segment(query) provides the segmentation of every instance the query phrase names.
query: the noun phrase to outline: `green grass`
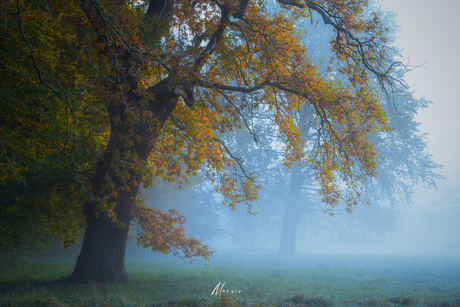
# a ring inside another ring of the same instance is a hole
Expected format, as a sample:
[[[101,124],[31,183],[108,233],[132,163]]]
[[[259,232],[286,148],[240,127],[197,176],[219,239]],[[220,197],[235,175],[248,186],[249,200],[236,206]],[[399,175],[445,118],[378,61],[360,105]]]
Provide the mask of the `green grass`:
[[[201,263],[188,264],[176,259],[161,257],[154,260],[128,260],[126,266],[132,281],[128,283],[103,283],[85,284],[68,282],[64,279],[69,276],[73,268],[74,260],[64,259],[28,259],[0,264],[0,306],[269,306],[460,306],[460,264],[458,259],[434,260],[413,258],[351,257],[326,257],[312,256],[298,257],[294,262],[286,263],[274,257],[253,256],[244,260],[236,257],[229,258],[215,257],[208,266]],[[210,294],[218,282],[225,283],[224,290],[242,290],[222,297]]]

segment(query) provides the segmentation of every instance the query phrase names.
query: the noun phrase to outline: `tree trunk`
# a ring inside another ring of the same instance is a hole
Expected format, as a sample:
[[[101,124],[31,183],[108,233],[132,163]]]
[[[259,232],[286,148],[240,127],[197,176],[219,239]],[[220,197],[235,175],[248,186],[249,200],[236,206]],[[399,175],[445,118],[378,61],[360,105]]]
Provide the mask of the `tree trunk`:
[[[81,251],[71,277],[73,281],[128,281],[124,261],[128,231],[132,218],[132,211],[142,178],[142,167],[146,167],[147,159],[153,148],[163,125],[176,106],[180,95],[184,98],[185,103],[189,106],[193,105],[193,93],[191,84],[177,80],[173,83],[170,78],[166,78],[156,84],[145,93],[138,89],[138,79],[142,78],[144,70],[148,69],[150,61],[143,61],[138,54],[134,54],[122,44],[108,46],[107,31],[112,31],[95,3],[89,0],[81,0],[81,8],[86,15],[98,43],[106,48],[99,50],[99,55],[106,58],[111,69],[104,73],[112,78],[104,77],[102,82],[107,94],[111,97],[107,109],[110,122],[110,139],[103,157],[96,167],[92,190],[95,199],[86,204],[86,215],[87,223]],[[146,42],[153,40],[154,44],[169,28],[173,0],[150,0],[146,15],[146,25],[148,29],[144,29]],[[117,10],[117,4],[114,4],[113,9]]]
[[[73,281],[90,282],[98,282],[107,281],[116,282],[129,280],[125,270],[125,254],[127,238],[131,216],[125,216],[124,219],[126,223],[124,227],[118,225],[104,213],[100,213],[97,217],[95,210],[91,209],[92,212],[88,215],[87,225],[83,242],[82,248],[75,267],[70,279]],[[131,209],[132,204],[124,204],[125,209]],[[118,202],[117,207],[122,206]],[[91,207],[96,208],[93,204]],[[121,220],[121,216],[117,217]]]
[[[278,254],[288,256],[295,255],[296,251],[295,250],[300,213],[299,204],[301,201],[301,196],[302,186],[307,178],[308,178],[306,174],[308,168],[298,166],[294,166],[291,173],[291,179],[286,202],[286,209],[283,224],[282,232]],[[314,121],[313,115],[315,114],[313,106],[305,105],[302,109],[298,111],[298,121],[297,125],[305,138],[309,140]]]
[[[118,193],[106,204],[110,207],[114,203],[113,217],[109,216],[106,208],[100,208],[103,202],[93,201],[86,204],[85,210],[87,224],[81,250],[74,270],[71,276],[71,280],[84,282],[97,281],[129,281],[125,268],[125,253],[129,226],[132,219],[132,210],[142,177],[130,170],[132,175],[129,189],[124,182],[113,174],[113,170],[123,162],[115,158],[115,148],[123,150],[124,146],[115,146],[118,142],[111,137],[104,156],[97,167],[93,188],[95,195],[101,199],[111,195],[106,179],[110,178],[113,182],[112,188]]]
[[[291,255],[295,255],[296,251],[295,250],[297,236],[297,232],[299,219],[299,203],[301,200],[301,187],[303,182],[303,178],[300,167],[294,165],[291,175],[291,179],[287,197],[286,200],[286,209],[285,214],[283,220],[282,232],[278,254],[287,256]]]
[[[148,156],[152,150],[162,126],[177,104],[178,98],[173,89],[169,86],[170,80],[166,79],[154,85],[150,92],[155,97],[147,107],[153,116],[140,122],[132,119],[127,111],[124,103],[113,104],[108,107],[108,113],[111,120],[111,135],[104,156],[97,166],[93,183],[93,194],[101,201],[91,201],[86,204],[86,213],[87,225],[80,254],[70,280],[75,281],[90,282],[111,281],[116,282],[129,280],[125,270],[125,252],[129,227],[132,220],[132,210],[142,179],[142,172],[138,169],[140,164],[147,162]],[[138,97],[129,93],[125,96],[134,102]]]

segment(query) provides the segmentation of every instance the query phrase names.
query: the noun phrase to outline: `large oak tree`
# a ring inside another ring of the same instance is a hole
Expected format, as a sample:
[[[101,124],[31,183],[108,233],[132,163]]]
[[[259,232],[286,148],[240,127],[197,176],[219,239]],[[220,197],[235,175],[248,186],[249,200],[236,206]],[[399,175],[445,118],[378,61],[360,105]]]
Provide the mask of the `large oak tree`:
[[[388,92],[396,79],[392,76],[393,59],[387,56],[385,30],[376,13],[365,19],[366,0],[277,0],[274,6],[263,0],[163,0],[128,1],[86,0],[64,2],[55,0],[2,1],[2,30],[0,40],[1,67],[2,179],[3,186],[26,186],[41,175],[29,177],[24,174],[47,172],[48,165],[65,166],[69,173],[64,177],[75,179],[68,194],[51,187],[52,179],[45,184],[48,195],[62,195],[48,202],[43,194],[39,212],[60,212],[56,215],[40,213],[53,226],[51,233],[59,233],[63,229],[85,227],[82,249],[71,279],[79,281],[127,281],[124,263],[125,248],[130,224],[134,221],[142,227],[137,243],[162,252],[174,252],[185,257],[199,256],[208,257],[212,253],[201,242],[184,236],[183,219],[173,210],[169,214],[146,208],[137,198],[140,183],[149,184],[153,178],[159,176],[184,182],[187,176],[203,172],[225,199],[224,203],[230,206],[255,200],[259,187],[254,175],[247,170],[220,136],[226,132],[245,127],[259,140],[243,110],[249,107],[251,111],[268,110],[279,129],[280,140],[284,142],[285,164],[312,163],[324,202],[335,204],[340,198],[352,205],[359,197],[357,186],[368,176],[375,175],[378,157],[370,136],[387,130],[386,117],[370,82],[373,78]],[[319,73],[302,38],[306,33],[295,24],[309,21],[314,15],[335,30],[330,46],[346,83]],[[324,140],[313,157],[305,151],[305,141],[290,115],[306,103],[311,105]],[[30,203],[13,198],[0,208],[19,217]],[[78,222],[60,225],[67,212],[74,214]],[[336,182],[339,172],[346,189]],[[14,195],[14,190],[7,188],[5,194]]]

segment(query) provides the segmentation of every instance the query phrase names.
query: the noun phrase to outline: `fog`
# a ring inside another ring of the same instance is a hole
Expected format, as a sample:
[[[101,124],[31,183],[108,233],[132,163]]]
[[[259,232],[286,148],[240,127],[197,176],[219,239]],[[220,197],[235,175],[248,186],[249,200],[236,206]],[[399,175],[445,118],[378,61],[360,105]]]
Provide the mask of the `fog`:
[[[146,206],[167,212],[172,208],[185,218],[185,234],[206,244],[213,253],[209,260],[181,257],[181,250],[200,251],[196,242],[183,240],[181,231],[150,241],[153,247],[170,253],[166,255],[136,246],[136,237],[144,231],[132,221],[126,253],[126,265],[120,261],[115,275],[108,259],[117,255],[122,260],[124,250],[108,251],[94,264],[79,256],[81,244],[47,250],[38,255],[26,249],[18,249],[14,261],[0,264],[0,305],[33,305],[124,306],[451,306],[460,306],[460,132],[458,87],[460,66],[458,30],[460,26],[460,0],[381,0],[371,1],[365,13],[371,13],[377,4],[390,11],[378,17],[389,27],[389,57],[408,65],[386,67],[398,78],[404,78],[409,86],[396,82],[394,95],[387,96],[375,77],[369,77],[370,84],[388,117],[389,132],[374,132],[370,140],[381,155],[375,177],[369,177],[363,184],[357,179],[366,176],[361,161],[373,164],[367,152],[356,155],[354,151],[372,147],[362,143],[344,151],[342,144],[349,140],[356,141],[347,122],[325,124],[308,102],[288,112],[303,138],[307,140],[304,147],[308,163],[286,167],[284,144],[272,109],[259,102],[263,97],[257,91],[241,94],[241,104],[234,104],[244,129],[215,135],[236,164],[228,173],[236,178],[248,178],[247,174],[255,174],[262,187],[257,201],[232,207],[223,205],[224,199],[214,181],[208,178],[206,164],[197,174],[178,183],[155,178],[151,187],[141,189],[140,197]],[[313,21],[307,24],[294,25],[307,34],[305,41],[309,55],[323,78],[346,83],[338,70],[340,63],[330,52],[331,27]],[[87,284],[64,281],[74,268],[77,260],[107,271],[107,276],[129,275],[132,282],[123,284],[99,282]],[[317,169],[322,167],[333,172],[338,189],[342,192],[337,204],[324,202],[326,188],[318,183]],[[174,227],[174,220],[152,219],[142,216],[152,226]],[[290,96],[275,91],[271,94],[281,103]],[[320,148],[342,151],[324,155]],[[323,133],[330,130],[348,131],[344,134]],[[185,138],[179,151],[188,152]],[[356,203],[346,201],[349,195],[356,196]],[[226,5],[222,12],[222,17],[231,13]],[[155,97],[164,95],[154,86]],[[268,1],[274,6],[283,1]],[[207,37],[208,28],[199,40]],[[339,145],[331,145],[334,137]],[[327,155],[329,165],[322,160]],[[220,294],[213,292],[220,286]]]
[[[416,119],[420,124],[420,131],[426,134],[429,151],[436,162],[443,165],[443,169],[438,172],[446,179],[438,181],[438,190],[427,190],[419,187],[414,197],[414,205],[401,212],[404,222],[400,231],[394,234],[390,247],[407,254],[451,255],[458,257],[460,253],[460,195],[460,140],[457,135],[460,125],[456,115],[460,110],[460,105],[456,87],[460,65],[460,59],[457,54],[460,49],[460,42],[452,37],[458,37],[456,30],[460,25],[460,21],[457,17],[460,12],[460,2],[447,0],[440,6],[433,5],[435,1],[418,1],[410,0],[404,1],[382,0],[382,7],[387,10],[393,10],[397,15],[397,21],[400,26],[398,33],[398,44],[402,47],[404,57],[413,64],[423,66],[408,73],[406,79],[417,97],[423,96],[433,101],[432,105],[420,111]],[[413,7],[417,7],[415,15]]]
[[[321,204],[305,204],[299,219],[294,255],[371,255],[402,256],[460,257],[460,212],[458,184],[460,179],[458,175],[449,181],[445,179],[439,181],[437,190],[420,188],[413,199],[413,204],[400,206],[380,205],[373,204],[360,206],[352,213],[338,210],[333,217],[321,211]],[[258,215],[249,215],[244,207],[239,208],[234,212],[220,204],[219,199],[212,202],[204,202],[205,197],[198,195],[191,186],[179,190],[175,184],[163,182],[161,186],[174,194],[174,200],[168,199],[168,205],[159,206],[164,210],[174,208],[187,218],[186,228],[188,235],[204,240],[215,252],[215,256],[242,254],[240,255],[276,255],[279,251],[285,209],[281,199],[261,200],[254,204],[254,210],[258,211]],[[155,254],[145,250],[144,255],[151,255]]]
[[[402,146],[391,145],[383,148],[383,155],[388,158],[381,168],[382,178],[377,179],[364,189],[371,201],[369,205],[360,204],[352,213],[346,212],[343,204],[335,209],[332,217],[315,192],[317,185],[307,177],[299,194],[289,199],[289,184],[292,178],[290,171],[277,166],[280,161],[271,154],[258,152],[256,146],[247,142],[252,139],[251,135],[241,133],[228,139],[234,150],[244,156],[245,166],[260,173],[263,188],[258,202],[254,204],[255,216],[249,215],[245,206],[239,207],[235,212],[221,205],[221,198],[208,190],[203,178],[192,179],[192,184],[180,190],[176,184],[157,181],[153,189],[143,191],[143,195],[150,206],[165,210],[173,208],[185,216],[187,233],[209,244],[210,248],[216,251],[215,256],[227,254],[252,254],[267,255],[280,254],[283,229],[283,225],[295,224],[295,249],[285,253],[293,255],[376,255],[460,257],[460,176],[459,139],[455,132],[460,130],[459,123],[456,119],[460,105],[453,81],[458,79],[457,75],[460,68],[460,61],[456,54],[459,48],[456,31],[460,22],[456,17],[460,11],[460,3],[446,0],[450,10],[445,10],[429,1],[398,1],[386,0],[381,2],[382,7],[396,14],[384,17],[401,26],[395,34],[396,45],[401,47],[401,57],[411,65],[424,65],[407,73],[406,79],[410,87],[407,97],[400,98],[400,102],[405,105],[411,103],[408,113],[390,112],[390,120],[402,125],[414,125],[415,128],[401,128],[418,138],[398,140],[403,142]],[[309,29],[310,53],[321,59],[325,54],[314,50],[323,50],[327,40],[321,39],[327,29],[316,28]],[[294,220],[285,219],[287,204],[295,203],[294,214],[289,213]],[[405,165],[406,175],[395,175],[398,163]],[[269,145],[277,143],[262,133],[258,136]],[[424,98],[429,102],[427,108],[419,107]],[[423,151],[415,152],[422,143],[428,145]],[[400,123],[410,112],[414,114],[408,121]],[[305,133],[315,133],[315,128],[311,127]],[[413,6],[417,6],[417,14],[413,13]],[[144,251],[147,256],[153,253]],[[253,128],[257,131],[257,123]]]

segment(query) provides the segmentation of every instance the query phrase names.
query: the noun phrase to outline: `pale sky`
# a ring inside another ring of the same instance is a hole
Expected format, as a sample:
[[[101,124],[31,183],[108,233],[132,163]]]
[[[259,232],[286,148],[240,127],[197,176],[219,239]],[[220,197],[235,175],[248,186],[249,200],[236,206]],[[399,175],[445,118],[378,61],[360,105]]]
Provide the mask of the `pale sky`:
[[[424,64],[424,68],[420,68],[408,74],[407,81],[415,91],[417,96],[424,96],[433,101],[434,104],[420,114],[419,120],[422,124],[421,130],[430,133],[429,140],[430,149],[437,162],[449,167],[450,163],[459,164],[460,138],[458,134],[460,126],[460,97],[459,93],[460,87],[460,0],[381,0],[383,9],[394,10],[398,15],[398,21],[401,27],[399,34],[399,45],[403,48],[405,59],[409,60],[412,65]]]
[[[403,50],[403,56],[414,65],[424,64],[424,68],[416,69],[408,74],[406,80],[418,97],[424,96],[434,103],[418,115],[418,120],[421,124],[420,130],[428,134],[428,143],[435,162],[443,164],[444,168],[441,172],[447,179],[440,182],[438,191],[420,189],[414,199],[415,205],[405,211],[405,227],[396,235],[388,246],[406,254],[424,254],[460,256],[460,135],[460,0],[381,0],[382,7],[387,10],[394,10],[398,16],[397,20],[400,26],[399,43]]]

